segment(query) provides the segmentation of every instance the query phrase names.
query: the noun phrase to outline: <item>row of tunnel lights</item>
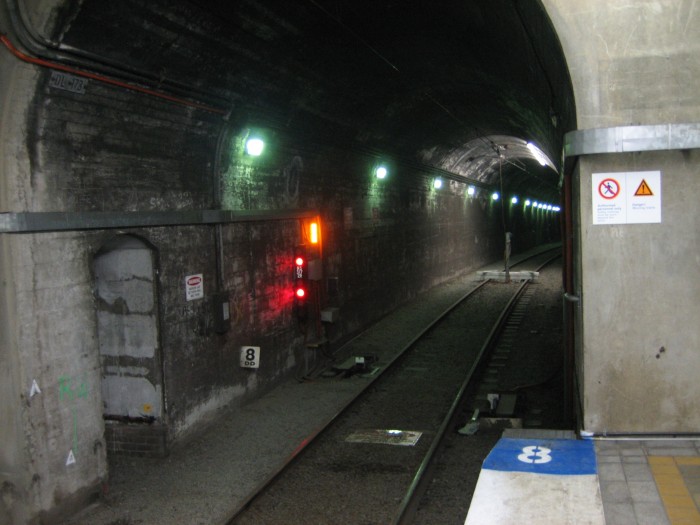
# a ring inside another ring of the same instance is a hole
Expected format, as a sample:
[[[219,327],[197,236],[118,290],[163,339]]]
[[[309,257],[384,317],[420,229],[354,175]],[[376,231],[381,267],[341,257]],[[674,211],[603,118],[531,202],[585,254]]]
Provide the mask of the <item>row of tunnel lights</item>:
[[[530,207],[547,211],[559,212],[561,207],[550,204],[534,201],[530,199],[526,199],[523,203],[525,207]],[[388,174],[387,168],[383,166],[378,166],[375,171],[375,174],[378,179],[384,179]],[[441,178],[435,178],[433,182],[433,188],[441,190],[443,183]],[[474,196],[476,193],[476,187],[469,185],[466,193],[470,196]],[[491,195],[491,200],[496,201],[500,200],[501,196],[498,192],[493,192]],[[512,196],[510,201],[513,205],[518,204],[519,200],[518,196]]]
[[[246,143],[246,153],[252,156],[260,156],[264,149],[264,142],[261,138],[252,137]],[[527,198],[524,202],[524,206],[547,211],[559,212],[561,207],[550,204],[533,201]],[[375,176],[379,179],[385,179],[388,174],[388,169],[384,166],[378,166],[375,170]],[[435,178],[433,183],[434,189],[441,189],[443,183],[441,178]],[[473,186],[469,186],[467,192],[469,196],[475,195],[477,189]],[[498,201],[501,197],[498,192],[493,192],[491,196],[492,201]],[[518,196],[511,196],[511,204],[518,204],[519,200]]]

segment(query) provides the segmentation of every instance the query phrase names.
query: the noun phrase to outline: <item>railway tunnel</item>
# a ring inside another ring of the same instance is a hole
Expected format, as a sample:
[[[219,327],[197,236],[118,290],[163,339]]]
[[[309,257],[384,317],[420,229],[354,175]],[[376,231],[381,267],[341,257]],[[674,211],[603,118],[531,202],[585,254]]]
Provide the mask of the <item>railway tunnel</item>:
[[[236,1],[76,2],[59,0],[5,1],[0,6],[2,100],[2,172],[0,194],[2,265],[3,425],[2,485],[13,498],[0,512],[30,520],[76,507],[108,477],[107,451],[161,456],[194,436],[224,407],[260,397],[301,368],[317,365],[322,347],[332,349],[422,292],[502,257],[508,232],[515,254],[551,241],[566,241],[566,291],[580,295],[582,246],[572,241],[587,183],[584,155],[618,153],[589,147],[589,135],[566,135],[583,128],[687,122],[687,115],[666,108],[681,106],[694,116],[698,107],[681,87],[649,109],[653,96],[621,99],[609,85],[602,103],[586,59],[575,51],[586,33],[584,22],[603,24],[593,7],[578,12],[566,2],[512,1],[422,3],[305,1],[296,2]],[[681,166],[696,164],[696,125],[690,125],[687,142],[672,143],[670,150],[687,151]],[[686,52],[666,44],[675,64],[688,64]],[[295,278],[304,277],[306,299],[294,298]],[[640,24],[655,28],[651,12],[640,10]],[[639,80],[630,72],[616,79],[631,84]],[[585,107],[577,112],[574,86]],[[293,261],[300,253],[305,259],[301,269]],[[617,33],[611,22],[606,38]]]

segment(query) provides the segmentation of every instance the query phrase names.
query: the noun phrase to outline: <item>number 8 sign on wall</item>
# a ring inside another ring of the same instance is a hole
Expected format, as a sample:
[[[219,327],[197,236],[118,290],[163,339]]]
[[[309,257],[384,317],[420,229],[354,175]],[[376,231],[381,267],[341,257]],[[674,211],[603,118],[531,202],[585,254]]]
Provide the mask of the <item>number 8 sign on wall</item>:
[[[244,368],[259,368],[260,354],[260,347],[254,346],[244,346],[240,348],[240,366]]]

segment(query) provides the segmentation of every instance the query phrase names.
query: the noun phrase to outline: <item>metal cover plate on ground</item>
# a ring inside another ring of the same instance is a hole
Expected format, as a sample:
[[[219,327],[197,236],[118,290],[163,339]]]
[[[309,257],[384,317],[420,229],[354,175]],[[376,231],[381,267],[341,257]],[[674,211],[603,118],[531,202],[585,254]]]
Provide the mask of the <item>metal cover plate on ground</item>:
[[[413,446],[417,443],[423,432],[413,431],[390,430],[382,429],[358,430],[346,438],[345,442],[358,443],[364,443],[383,444],[405,446]]]

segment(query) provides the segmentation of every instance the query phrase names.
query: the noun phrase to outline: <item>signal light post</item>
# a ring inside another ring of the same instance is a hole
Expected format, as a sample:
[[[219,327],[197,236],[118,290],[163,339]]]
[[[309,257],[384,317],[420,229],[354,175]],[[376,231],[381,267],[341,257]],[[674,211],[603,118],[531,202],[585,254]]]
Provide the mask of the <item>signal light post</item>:
[[[320,304],[321,300],[319,282],[322,277],[322,269],[321,265],[322,249],[320,217],[300,221],[300,243],[295,249],[293,262],[294,268],[293,282],[294,310],[299,322],[304,325],[304,331],[310,328],[307,324],[310,318],[313,318],[316,332],[319,338],[322,331],[320,316]]]
[[[308,279],[308,263],[304,247],[300,245],[297,249],[294,259],[294,295],[295,309],[298,319],[302,321],[306,320],[308,316],[307,299],[309,294]]]

